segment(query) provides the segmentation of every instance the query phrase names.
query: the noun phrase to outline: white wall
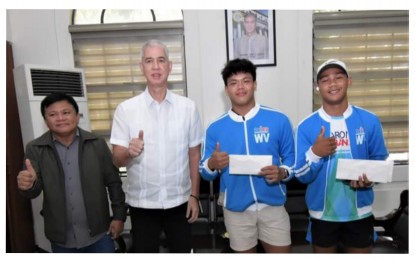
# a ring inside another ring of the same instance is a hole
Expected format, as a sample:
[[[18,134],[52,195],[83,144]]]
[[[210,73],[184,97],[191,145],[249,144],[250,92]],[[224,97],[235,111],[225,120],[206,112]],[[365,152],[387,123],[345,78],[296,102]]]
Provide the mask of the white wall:
[[[67,10],[40,10],[7,10],[7,40],[12,43],[15,68],[22,64],[33,64],[48,65],[66,67],[74,67],[73,54],[71,40],[68,30],[68,26],[70,23],[70,12]]]
[[[312,11],[299,11],[285,10],[276,12],[276,44],[277,66],[267,67],[258,67],[257,72],[257,78],[258,86],[256,96],[257,102],[280,110],[288,115],[294,125],[307,115],[312,112]],[[228,99],[224,93],[224,85],[220,72],[227,60],[225,18],[224,10],[184,10],[186,60],[189,97],[197,102],[206,126],[210,122],[229,109],[230,105]]]

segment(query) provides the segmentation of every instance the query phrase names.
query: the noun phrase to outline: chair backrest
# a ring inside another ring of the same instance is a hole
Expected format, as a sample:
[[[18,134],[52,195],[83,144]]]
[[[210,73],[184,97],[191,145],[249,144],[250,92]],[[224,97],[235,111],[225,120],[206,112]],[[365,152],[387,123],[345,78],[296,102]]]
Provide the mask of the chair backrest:
[[[403,190],[400,195],[400,203],[398,211],[400,211],[402,213],[403,210],[408,207],[409,203],[409,190],[407,189],[405,190]]]
[[[305,202],[305,196],[307,185],[300,182],[295,178],[292,179],[286,183],[287,189],[287,200],[285,204],[285,207],[289,215],[290,214],[308,214],[308,211],[307,206]]]
[[[384,230],[378,232],[379,236],[379,242],[377,242],[376,250],[377,252],[402,253],[407,253],[409,240],[408,239],[409,225],[408,217],[409,211],[409,207],[408,203],[409,199],[409,190],[402,190],[400,197],[400,203],[397,209],[393,211],[385,216],[375,218],[374,225],[376,227],[380,227]]]
[[[408,205],[409,199],[409,190],[407,189],[408,190],[403,190],[400,195],[400,203],[398,208],[394,214],[393,213],[392,221],[393,223],[397,223],[402,214],[407,207],[408,209],[409,203]]]
[[[396,242],[398,247],[407,250],[409,245],[409,206],[406,206],[403,210],[393,229],[393,232],[396,237]]]

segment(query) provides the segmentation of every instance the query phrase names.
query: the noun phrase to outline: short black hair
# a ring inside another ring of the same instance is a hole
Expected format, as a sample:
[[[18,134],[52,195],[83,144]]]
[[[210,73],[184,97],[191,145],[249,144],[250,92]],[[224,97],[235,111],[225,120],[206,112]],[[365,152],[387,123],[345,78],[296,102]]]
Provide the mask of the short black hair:
[[[227,79],[233,75],[240,73],[248,73],[252,75],[253,81],[256,81],[256,66],[250,61],[246,59],[241,59],[237,58],[237,59],[232,60],[227,63],[221,73],[226,87],[227,83]]]
[[[46,108],[55,103],[61,101],[65,100],[69,102],[74,108],[77,115],[79,112],[79,108],[77,103],[72,96],[66,94],[62,92],[53,92],[49,94],[42,100],[41,105],[41,112],[44,119],[45,117],[45,112]]]

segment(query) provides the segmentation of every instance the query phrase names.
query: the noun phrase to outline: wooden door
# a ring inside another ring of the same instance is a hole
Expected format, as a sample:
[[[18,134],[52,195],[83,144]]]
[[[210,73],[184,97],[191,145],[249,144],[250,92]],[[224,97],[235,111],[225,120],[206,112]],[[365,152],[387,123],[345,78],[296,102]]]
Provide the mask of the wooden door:
[[[30,200],[23,198],[19,193],[17,186],[17,174],[22,169],[24,156],[24,151],[19,116],[15,89],[13,73],[14,66],[11,43],[6,42],[7,61],[6,70],[6,210],[7,214],[6,217],[7,227],[6,248],[7,252],[20,253],[31,252],[35,252],[36,249],[34,237],[32,211]]]

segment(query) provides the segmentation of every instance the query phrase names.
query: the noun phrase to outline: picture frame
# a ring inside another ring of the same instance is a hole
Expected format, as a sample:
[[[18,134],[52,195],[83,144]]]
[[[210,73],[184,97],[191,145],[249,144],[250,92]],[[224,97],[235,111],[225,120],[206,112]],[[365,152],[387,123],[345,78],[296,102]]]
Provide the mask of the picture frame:
[[[227,61],[237,58],[245,58],[250,60],[257,66],[276,66],[276,52],[275,29],[275,10],[225,10],[226,33],[227,55]]]

